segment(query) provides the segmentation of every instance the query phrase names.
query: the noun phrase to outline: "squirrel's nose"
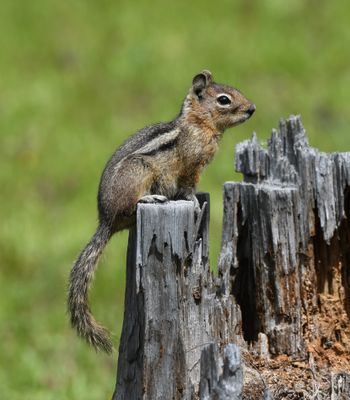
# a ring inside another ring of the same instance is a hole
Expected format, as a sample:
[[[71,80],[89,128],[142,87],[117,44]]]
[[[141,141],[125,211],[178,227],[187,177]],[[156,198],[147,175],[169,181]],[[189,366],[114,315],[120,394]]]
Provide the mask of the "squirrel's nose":
[[[255,112],[256,108],[255,104],[252,104],[246,111],[247,115],[248,113],[250,117],[254,112]]]

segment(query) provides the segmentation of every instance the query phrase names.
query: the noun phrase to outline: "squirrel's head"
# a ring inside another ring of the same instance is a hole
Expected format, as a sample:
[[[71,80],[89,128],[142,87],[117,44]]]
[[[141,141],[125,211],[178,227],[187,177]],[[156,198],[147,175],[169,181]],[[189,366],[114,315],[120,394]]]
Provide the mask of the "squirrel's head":
[[[230,86],[219,84],[214,82],[212,75],[208,70],[204,70],[193,78],[192,86],[186,99],[183,112],[193,115],[187,115],[192,119],[194,118],[198,123],[202,122],[208,125],[209,121],[218,131],[223,131],[228,128],[242,123],[252,116],[256,108],[254,104],[250,101],[238,90]]]

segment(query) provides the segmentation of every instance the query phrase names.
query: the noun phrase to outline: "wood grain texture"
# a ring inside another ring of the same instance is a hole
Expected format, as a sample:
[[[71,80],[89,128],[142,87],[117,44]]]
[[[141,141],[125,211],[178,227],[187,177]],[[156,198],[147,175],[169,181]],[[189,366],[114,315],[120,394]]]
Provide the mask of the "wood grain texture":
[[[201,297],[207,280],[210,276],[208,264],[208,245],[203,246],[203,236],[207,244],[208,210],[200,226],[195,222],[193,202],[177,201],[162,205],[139,205],[137,213],[137,227],[131,232],[129,242],[124,324],[119,352],[118,377],[115,399],[155,399],[190,398],[194,389],[194,382],[199,382],[199,361],[202,348],[210,342],[210,336],[203,324],[203,313],[207,312],[202,305]],[[197,233],[201,235],[200,239],[196,240]]]

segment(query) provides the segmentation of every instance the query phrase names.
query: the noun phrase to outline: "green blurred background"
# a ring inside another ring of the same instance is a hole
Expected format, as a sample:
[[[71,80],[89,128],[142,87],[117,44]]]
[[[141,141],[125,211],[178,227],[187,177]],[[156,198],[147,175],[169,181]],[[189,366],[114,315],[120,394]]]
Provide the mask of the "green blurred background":
[[[254,0],[228,1],[100,1],[2,0],[0,4],[0,134],[1,178],[0,201],[0,399],[109,399],[114,388],[117,354],[111,357],[96,353],[79,340],[69,326],[65,303],[67,278],[73,261],[94,231],[97,219],[96,196],[100,173],[108,157],[126,137],[147,124],[172,119],[177,113],[194,74],[205,68],[210,69],[218,81],[239,87],[257,106],[257,113],[245,124],[228,131],[223,139],[220,152],[204,174],[199,189],[211,193],[211,261],[214,269],[219,249],[222,212],[222,185],[225,180],[241,179],[233,170],[233,152],[235,143],[249,137],[255,129],[260,139],[266,139],[280,117],[301,113],[312,145],[326,151],[350,151],[350,52],[350,1]],[[114,332],[114,343],[117,348],[122,323],[125,270],[126,232],[113,238],[101,263],[91,295],[95,316]]]

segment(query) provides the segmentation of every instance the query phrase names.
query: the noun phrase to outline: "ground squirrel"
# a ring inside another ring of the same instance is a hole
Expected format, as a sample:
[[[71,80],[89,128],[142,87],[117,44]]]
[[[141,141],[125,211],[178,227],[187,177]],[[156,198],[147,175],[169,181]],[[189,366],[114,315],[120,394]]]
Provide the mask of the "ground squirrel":
[[[99,224],[95,233],[78,258],[71,271],[69,283],[68,306],[72,325],[82,337],[97,349],[101,349],[109,353],[113,350],[107,330],[96,322],[88,304],[88,289],[99,257],[110,238],[116,232],[134,225],[137,202],[163,202],[169,199],[195,199],[195,189],[203,169],[212,159],[218,148],[218,143],[225,129],[243,123],[254,113],[256,107],[235,88],[215,83],[210,72],[205,70],[193,77],[192,86],[183,103],[179,114],[172,122],[156,124],[142,129],[129,138],[121,147],[117,149],[105,166],[99,185],[98,198]]]

